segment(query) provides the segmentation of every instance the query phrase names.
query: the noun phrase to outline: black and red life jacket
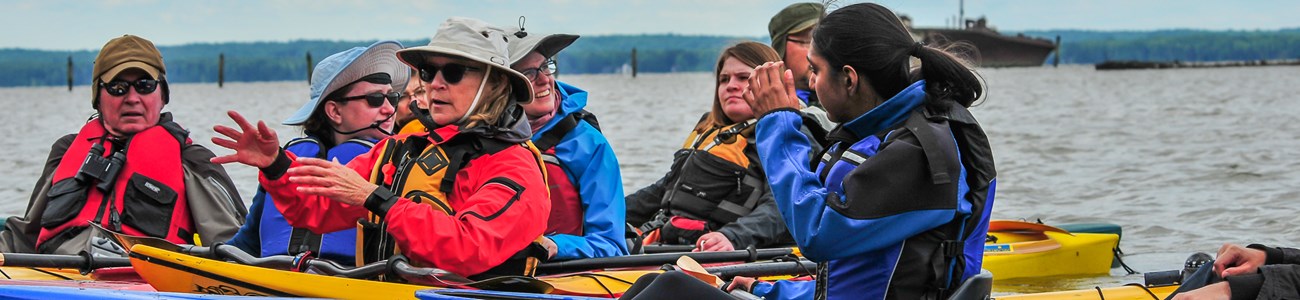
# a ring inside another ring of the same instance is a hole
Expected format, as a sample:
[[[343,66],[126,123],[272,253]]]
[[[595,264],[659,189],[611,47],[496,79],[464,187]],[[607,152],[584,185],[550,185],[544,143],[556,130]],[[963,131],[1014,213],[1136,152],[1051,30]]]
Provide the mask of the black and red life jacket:
[[[41,228],[36,245],[39,252],[50,252],[62,243],[76,236],[93,222],[112,230],[126,234],[157,237],[179,244],[193,244],[194,227],[186,199],[181,153],[184,146],[189,144],[188,132],[164,115],[163,121],[124,140],[110,138],[99,119],[93,119],[82,128],[64,154],[52,178],[53,184],[48,194],[49,201],[41,219]],[[102,148],[101,157],[111,157],[120,151],[125,160],[114,163],[120,164],[110,188],[102,190],[95,186],[101,184],[98,179],[77,176],[97,145]]]

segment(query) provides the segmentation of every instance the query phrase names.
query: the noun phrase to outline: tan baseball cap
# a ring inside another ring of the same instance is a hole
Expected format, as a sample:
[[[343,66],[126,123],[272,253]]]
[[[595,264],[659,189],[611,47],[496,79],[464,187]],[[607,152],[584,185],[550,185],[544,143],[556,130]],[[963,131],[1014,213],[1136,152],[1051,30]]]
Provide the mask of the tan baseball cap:
[[[91,86],[92,86],[92,105],[99,92],[99,81],[109,81],[125,70],[133,68],[140,69],[156,80],[165,80],[165,67],[161,53],[151,41],[137,36],[128,34],[111,40],[103,46],[94,61]]]

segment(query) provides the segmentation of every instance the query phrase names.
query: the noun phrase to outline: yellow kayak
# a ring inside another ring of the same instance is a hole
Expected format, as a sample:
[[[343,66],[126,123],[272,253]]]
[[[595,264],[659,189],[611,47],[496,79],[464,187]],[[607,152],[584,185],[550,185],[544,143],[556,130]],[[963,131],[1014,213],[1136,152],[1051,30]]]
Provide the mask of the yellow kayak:
[[[415,291],[430,288],[423,286],[335,277],[262,268],[196,257],[143,245],[136,245],[131,248],[131,262],[137,273],[158,291],[210,294],[260,296],[286,296],[352,299],[412,299]]]
[[[1081,233],[1073,233],[1047,225],[1017,221],[995,220],[990,222],[989,242],[985,243],[983,268],[991,272],[995,279],[1004,279],[1057,276],[1104,275],[1109,274],[1111,263],[1114,257],[1113,249],[1118,245],[1119,236],[1115,234]]]
[[[995,297],[996,300],[1103,300],[1140,300],[1163,299],[1176,290],[1179,286],[1145,287],[1138,285],[1126,285],[1126,286],[1106,288],[1026,294]]]
[[[0,279],[23,280],[92,280],[91,276],[83,275],[76,268],[41,268],[4,266],[6,267],[0,267]]]

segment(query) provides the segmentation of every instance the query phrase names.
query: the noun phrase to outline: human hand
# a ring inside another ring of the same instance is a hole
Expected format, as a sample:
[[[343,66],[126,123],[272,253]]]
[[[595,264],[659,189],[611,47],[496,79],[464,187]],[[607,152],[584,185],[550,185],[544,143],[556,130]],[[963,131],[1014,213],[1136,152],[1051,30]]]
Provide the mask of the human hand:
[[[548,259],[553,257],[557,254],[558,250],[558,246],[554,241],[549,238],[545,237],[540,237],[537,242],[547,250],[548,255]]]
[[[1225,300],[1230,299],[1231,293],[1230,287],[1226,281],[1208,285],[1201,288],[1175,295],[1172,299],[1175,300],[1201,300],[1220,299]]]
[[[235,151],[233,154],[215,157],[209,160],[214,163],[221,164],[236,162],[260,168],[268,167],[274,162],[280,150],[277,134],[260,120],[255,128],[241,115],[232,109],[227,115],[239,126],[239,130],[222,125],[214,125],[213,130],[228,138],[213,137],[211,141],[215,144]]]
[[[1255,273],[1259,267],[1265,263],[1268,255],[1262,250],[1247,248],[1234,244],[1225,244],[1220,249],[1214,264],[1214,271],[1222,277],[1226,277],[1234,275]]]
[[[793,74],[790,70],[785,69],[783,62],[768,62],[755,68],[754,75],[750,77],[748,89],[743,94],[745,100],[748,104],[756,117],[762,116],[768,112],[779,109],[788,108],[798,109],[801,103],[796,95]]]
[[[734,251],[734,246],[726,236],[717,231],[704,234],[696,241],[696,248],[692,250],[693,252],[710,251]]]
[[[289,181],[300,185],[296,191],[306,194],[322,196],[341,203],[352,205],[361,205],[378,186],[371,183],[363,178],[355,171],[340,164],[336,160],[330,161],[314,158],[297,158],[299,165],[288,169]]]
[[[737,289],[751,293],[753,285],[758,281],[755,278],[740,276],[733,277],[733,278],[725,291],[729,293]]]

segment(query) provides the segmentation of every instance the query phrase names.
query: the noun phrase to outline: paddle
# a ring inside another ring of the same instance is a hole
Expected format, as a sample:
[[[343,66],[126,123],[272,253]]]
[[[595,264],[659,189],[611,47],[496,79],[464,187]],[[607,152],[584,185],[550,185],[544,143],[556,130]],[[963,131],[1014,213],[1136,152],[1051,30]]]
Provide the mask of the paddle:
[[[570,260],[544,263],[538,266],[537,271],[541,273],[553,274],[600,269],[636,267],[656,266],[675,262],[682,256],[688,256],[700,263],[741,262],[751,262],[770,259],[795,254],[793,248],[775,248],[773,249],[753,249],[717,252],[701,252],[667,253],[636,255]]]
[[[45,254],[9,253],[0,253],[0,266],[46,268],[76,268],[84,275],[95,269],[110,267],[119,267],[130,266],[129,259],[124,257],[97,257],[89,255],[67,255]]]

